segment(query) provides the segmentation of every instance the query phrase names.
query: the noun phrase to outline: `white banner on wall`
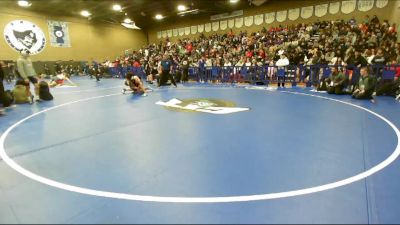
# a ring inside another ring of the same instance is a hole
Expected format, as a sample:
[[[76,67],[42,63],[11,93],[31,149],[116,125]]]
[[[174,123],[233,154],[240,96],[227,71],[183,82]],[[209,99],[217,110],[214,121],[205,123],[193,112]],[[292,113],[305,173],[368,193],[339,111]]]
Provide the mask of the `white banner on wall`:
[[[177,28],[176,28],[174,29],[173,30],[173,35],[174,37],[178,36],[179,33]]]
[[[217,22],[213,22],[212,25],[212,30],[214,31],[218,31],[219,29],[219,21],[215,21]]]
[[[162,38],[162,32],[160,31],[158,32],[157,33],[157,37],[158,39]]]
[[[287,10],[282,10],[284,11],[278,11],[276,15],[276,19],[278,22],[282,22],[286,20],[287,18]]]
[[[205,23],[205,32],[210,32],[211,30],[211,23],[207,23],[206,25]]]
[[[222,20],[224,21],[220,21],[220,29],[222,30],[226,30],[228,26],[228,21],[226,20]]]
[[[254,21],[255,25],[261,25],[264,21],[264,15],[262,14],[258,14],[260,15],[255,15],[254,17]]]
[[[167,37],[167,31],[162,31],[162,37],[165,38]]]
[[[371,10],[374,6],[374,0],[359,0],[358,3],[358,10],[364,12]]]
[[[303,19],[307,19],[311,17],[313,15],[314,7],[315,6],[310,6],[306,7],[302,7],[301,12],[301,16]]]
[[[185,27],[185,35],[190,35],[191,29],[190,31],[190,27]]]
[[[388,2],[388,0],[376,0],[376,7],[379,8],[383,8],[387,6]]]
[[[172,37],[173,33],[173,31],[172,30],[168,30],[167,32],[167,36],[170,37]]]
[[[348,14],[354,12],[355,8],[356,8],[357,0],[344,0],[343,2],[342,0],[341,12],[345,14]]]
[[[196,34],[197,32],[197,26],[191,26],[191,34]]]
[[[290,9],[289,8],[288,15],[289,20],[293,21],[298,19],[300,15],[300,9],[298,8],[294,8],[296,9]]]
[[[182,36],[185,34],[185,28],[179,28],[179,35]]]
[[[228,22],[228,27],[230,28],[234,28],[235,24],[235,19],[229,19]]]
[[[200,24],[199,26],[198,24],[198,32],[200,33],[204,32],[204,24]]]
[[[241,28],[243,25],[243,17],[238,17],[240,18],[235,18],[235,27],[237,28]]]
[[[249,27],[253,25],[254,20],[254,16],[248,16],[244,18],[244,20],[245,26]]]
[[[275,20],[275,14],[276,16],[275,12],[269,12],[271,13],[266,13],[265,16],[265,23],[270,24],[274,22]]]
[[[329,13],[332,14],[337,14],[340,10],[340,2],[331,2],[333,3],[329,3]]]
[[[326,15],[328,11],[328,4],[322,4],[320,5],[316,5],[315,8],[315,16],[320,17],[322,17]]]

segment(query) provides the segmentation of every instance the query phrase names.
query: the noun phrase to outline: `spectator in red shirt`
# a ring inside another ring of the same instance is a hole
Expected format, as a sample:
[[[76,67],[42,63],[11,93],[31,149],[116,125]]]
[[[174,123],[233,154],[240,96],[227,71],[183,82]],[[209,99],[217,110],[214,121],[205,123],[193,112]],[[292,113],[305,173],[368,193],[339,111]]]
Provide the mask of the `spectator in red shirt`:
[[[133,67],[137,68],[141,66],[138,60],[135,60],[133,64]]]
[[[193,49],[193,46],[191,42],[189,42],[186,46],[187,53],[191,53]]]
[[[263,49],[259,49],[258,56],[263,59],[266,57],[265,51]]]
[[[228,31],[228,36],[233,37],[234,35],[233,30],[231,28],[229,32]]]
[[[252,58],[254,53],[252,52],[254,51],[249,50],[251,51],[247,51],[246,55],[247,56],[245,57]]]

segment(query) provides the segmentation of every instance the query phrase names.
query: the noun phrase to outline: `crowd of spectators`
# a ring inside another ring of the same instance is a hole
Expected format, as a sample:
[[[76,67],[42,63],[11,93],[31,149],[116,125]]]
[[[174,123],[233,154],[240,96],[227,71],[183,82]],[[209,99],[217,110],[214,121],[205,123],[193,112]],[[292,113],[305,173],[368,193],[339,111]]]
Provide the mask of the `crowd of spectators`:
[[[152,68],[157,67],[164,54],[168,53],[174,65],[178,68],[184,68],[186,62],[191,67],[234,66],[251,66],[274,65],[280,58],[280,54],[285,54],[291,65],[310,65],[323,64],[347,66],[351,64],[355,66],[377,64],[385,65],[393,61],[400,62],[400,46],[397,40],[396,24],[390,24],[388,20],[381,21],[374,15],[371,19],[367,14],[361,22],[353,18],[347,21],[342,20],[330,21],[319,21],[307,24],[303,23],[295,25],[264,28],[258,32],[249,33],[242,31],[235,33],[231,30],[224,34],[214,34],[207,37],[202,32],[198,38],[183,38],[173,43],[167,38],[157,44],[153,43],[139,50],[128,56],[122,56],[113,61],[105,62],[112,67],[132,66],[137,67],[143,66],[146,70],[147,74],[151,74]]]
[[[397,25],[386,20],[381,21],[377,16],[366,15],[363,20],[357,21],[354,17],[349,20],[319,21],[312,23],[272,27],[268,29],[264,27],[261,31],[250,33],[243,31],[236,33],[231,30],[224,34],[213,34],[207,37],[202,32],[198,38],[184,38],[172,43],[168,37],[160,42],[148,45],[128,56],[119,57],[112,62],[107,60],[106,64],[114,68],[130,66],[135,67],[143,67],[149,78],[149,83],[153,81],[152,77],[159,74],[160,63],[165,55],[168,54],[173,66],[173,74],[179,73],[183,77],[187,77],[188,67],[198,68],[198,72],[205,71],[205,68],[216,67],[271,67],[266,72],[269,77],[275,76],[279,86],[285,84],[285,79],[281,80],[275,73],[282,67],[295,66],[295,76],[300,79],[301,68],[305,68],[306,81],[312,73],[309,68],[315,65],[326,65],[344,68],[345,75],[352,77],[353,71],[361,75],[360,71],[361,67],[369,66],[367,72],[376,76],[382,76],[382,68],[377,70],[375,66],[393,68],[397,80],[400,75],[400,45],[397,39]],[[322,71],[316,71],[317,80],[322,76]]]

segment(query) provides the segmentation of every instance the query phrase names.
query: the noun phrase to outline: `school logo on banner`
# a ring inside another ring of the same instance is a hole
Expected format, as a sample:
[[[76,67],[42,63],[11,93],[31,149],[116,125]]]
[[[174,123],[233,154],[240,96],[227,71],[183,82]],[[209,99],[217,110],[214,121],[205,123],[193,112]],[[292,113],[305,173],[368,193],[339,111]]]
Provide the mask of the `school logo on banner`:
[[[227,114],[239,112],[246,111],[250,110],[250,108],[243,108],[235,107],[235,104],[232,102],[220,100],[210,99],[191,99],[181,100],[174,98],[166,102],[159,101],[155,104],[167,107],[169,109],[178,111],[189,112],[201,112],[215,114]]]
[[[31,22],[22,20],[14,20],[9,23],[5,26],[4,33],[4,37],[9,46],[15,50],[19,52],[23,50],[29,50],[31,54],[37,54],[43,51],[45,47],[46,43],[46,39],[42,29],[35,24]]]
[[[52,21],[48,20],[48,25],[50,40],[50,45],[53,47],[71,47],[70,38],[69,39],[68,23],[66,22],[56,21]]]

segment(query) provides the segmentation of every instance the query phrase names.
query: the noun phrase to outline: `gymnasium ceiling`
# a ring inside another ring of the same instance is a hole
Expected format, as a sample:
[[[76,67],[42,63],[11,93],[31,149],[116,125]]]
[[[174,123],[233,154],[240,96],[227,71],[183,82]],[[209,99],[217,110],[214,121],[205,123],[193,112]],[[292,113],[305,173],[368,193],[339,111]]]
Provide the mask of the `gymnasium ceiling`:
[[[154,17],[158,12],[167,18],[162,19],[165,22],[174,22],[183,19],[192,19],[198,17],[210,16],[216,14],[225,13],[257,6],[273,0],[241,0],[234,4],[229,3],[229,0],[31,0],[32,5],[25,10],[34,11],[49,16],[67,16],[82,17],[79,13],[83,10],[87,10],[92,13],[91,20],[98,22],[120,24],[126,17],[125,12],[130,19],[134,20],[137,26],[143,29],[148,28],[161,22],[154,19]],[[191,9],[200,9],[199,13],[195,14],[187,14],[183,17],[177,15],[178,12],[177,7],[179,4],[183,4]],[[19,7],[16,0],[0,0],[0,7],[6,6],[11,7]],[[112,10],[112,4],[121,4],[123,12],[117,12]]]

